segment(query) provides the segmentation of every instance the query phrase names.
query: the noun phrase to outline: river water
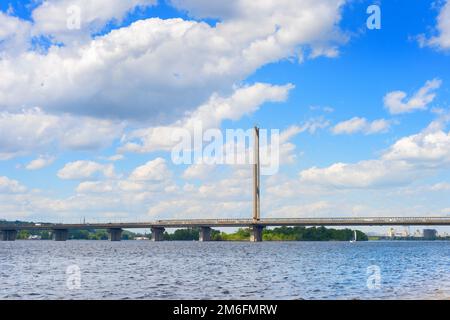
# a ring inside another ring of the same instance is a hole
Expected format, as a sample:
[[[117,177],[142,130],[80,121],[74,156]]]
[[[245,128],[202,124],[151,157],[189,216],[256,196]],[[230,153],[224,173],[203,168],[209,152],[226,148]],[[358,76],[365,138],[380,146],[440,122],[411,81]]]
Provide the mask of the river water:
[[[107,241],[17,241],[13,242],[0,242],[0,299],[416,299],[450,299],[450,241],[380,241],[351,243],[347,242],[263,242],[259,243],[239,242],[166,242],[132,241],[111,242]]]

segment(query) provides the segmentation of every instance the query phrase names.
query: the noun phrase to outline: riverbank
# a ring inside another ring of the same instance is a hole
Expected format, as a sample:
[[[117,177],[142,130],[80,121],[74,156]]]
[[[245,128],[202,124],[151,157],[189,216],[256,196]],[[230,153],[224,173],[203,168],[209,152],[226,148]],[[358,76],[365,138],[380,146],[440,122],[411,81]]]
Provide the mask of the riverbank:
[[[277,228],[268,228],[263,230],[262,235],[263,241],[347,241],[354,240],[355,232],[357,241],[368,241],[367,235],[359,230],[345,229],[335,229],[323,227],[279,227]],[[250,228],[240,228],[232,233],[223,232],[213,229],[211,232],[211,241],[247,241],[250,237]],[[171,233],[166,231],[163,235],[164,241],[194,241],[199,240],[199,230],[196,228],[178,229]],[[68,239],[75,240],[108,240],[108,234],[106,230],[69,230]],[[22,230],[17,234],[17,239],[22,240],[28,239],[33,240],[48,240],[52,238],[51,231],[28,231]],[[132,232],[124,230],[122,234],[122,240],[138,240],[149,239],[152,235]]]

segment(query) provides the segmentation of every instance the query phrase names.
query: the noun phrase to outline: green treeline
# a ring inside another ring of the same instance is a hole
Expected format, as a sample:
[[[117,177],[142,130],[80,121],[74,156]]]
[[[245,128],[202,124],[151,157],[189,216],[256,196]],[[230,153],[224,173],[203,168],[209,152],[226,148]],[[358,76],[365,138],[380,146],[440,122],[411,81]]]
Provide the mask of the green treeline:
[[[268,241],[348,241],[354,238],[354,231],[350,229],[336,229],[321,227],[278,227],[271,229],[267,228],[263,230],[263,240]],[[216,241],[247,241],[250,237],[250,228],[241,228],[233,233],[227,233],[212,229],[211,240]],[[99,230],[89,229],[87,230],[69,230],[69,239],[90,240],[108,240],[108,230]],[[195,241],[199,239],[199,228],[189,228],[187,229],[180,229],[176,230],[172,233],[164,232],[164,240],[171,241]],[[32,236],[38,236],[43,240],[47,240],[52,238],[51,231],[31,231],[21,230],[16,237],[19,239],[28,239]],[[122,234],[122,240],[132,240],[138,237],[145,237],[150,238],[150,235],[136,233],[124,230]],[[368,241],[367,235],[361,231],[357,231],[357,241]],[[19,225],[26,222],[16,221],[12,223]],[[0,220],[0,224],[7,222]]]
[[[308,228],[304,227],[279,227],[272,229],[263,229],[263,240],[266,241],[348,241],[354,238],[354,234],[353,230],[347,229],[330,229],[323,227],[312,227]],[[232,234],[220,233],[218,240],[238,241],[243,240],[248,240],[250,236],[250,230],[246,228],[242,228]],[[368,239],[367,235],[361,231],[357,231],[357,241],[367,241]]]
[[[354,239],[354,231],[350,229],[336,229],[321,227],[312,227],[308,228],[302,227],[281,227],[271,230],[263,230],[263,240],[288,241],[288,240],[297,241],[348,241]],[[367,241],[368,239],[366,234],[356,229],[357,239],[359,241]]]
[[[108,234],[107,230],[69,230],[68,238],[72,240],[108,240]],[[21,240],[28,239],[32,236],[39,236],[43,240],[47,240],[52,239],[52,235],[51,231],[35,231],[31,232],[26,230],[20,230],[17,235],[17,239]],[[136,237],[141,235],[135,233],[124,230],[122,234],[122,240],[132,240]]]
[[[354,235],[354,231],[349,229],[330,229],[323,227],[312,227],[308,228],[302,227],[279,227],[272,229],[267,229],[263,230],[263,240],[268,241],[348,241],[353,239]],[[247,241],[250,237],[250,229],[246,228],[241,228],[233,233],[220,232],[216,230],[212,229],[211,239],[214,241]],[[183,240],[198,240],[199,236],[198,230],[194,228],[192,229],[180,229],[171,234],[166,232],[164,235],[164,240],[174,240],[178,241]],[[357,241],[367,241],[368,239],[367,235],[361,231],[357,231]]]
[[[198,240],[199,238],[199,233],[198,229],[194,228],[191,228],[187,229],[179,229],[175,230],[171,235],[167,232],[164,233],[164,240],[171,241],[191,241]]]

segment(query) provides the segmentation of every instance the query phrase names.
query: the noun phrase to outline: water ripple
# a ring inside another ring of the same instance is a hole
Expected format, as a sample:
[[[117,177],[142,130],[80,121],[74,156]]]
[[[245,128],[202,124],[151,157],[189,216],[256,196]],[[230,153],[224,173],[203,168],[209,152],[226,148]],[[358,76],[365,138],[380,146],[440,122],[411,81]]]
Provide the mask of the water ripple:
[[[364,242],[353,244],[341,242],[265,242],[256,244],[244,242],[221,242],[217,243],[128,241],[117,242],[99,241],[68,241],[63,243],[50,241],[17,241],[0,243],[0,299],[227,299],[409,299],[420,298],[441,299],[450,297],[450,242]],[[381,288],[371,291],[367,285],[367,267],[377,265],[381,271]],[[77,265],[81,272],[81,287],[74,289],[68,287],[66,270],[69,265]]]

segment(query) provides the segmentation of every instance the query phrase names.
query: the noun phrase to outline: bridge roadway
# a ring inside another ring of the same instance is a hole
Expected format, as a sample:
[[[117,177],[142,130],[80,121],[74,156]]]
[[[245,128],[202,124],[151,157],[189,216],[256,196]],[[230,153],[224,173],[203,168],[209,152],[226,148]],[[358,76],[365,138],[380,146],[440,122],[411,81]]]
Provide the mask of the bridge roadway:
[[[58,241],[65,241],[68,237],[68,230],[104,229],[108,230],[111,241],[120,241],[123,229],[143,229],[150,228],[152,231],[152,241],[162,241],[165,228],[190,228],[197,227],[200,231],[200,241],[209,241],[212,227],[251,227],[251,241],[262,241],[262,228],[273,226],[363,226],[402,225],[439,226],[450,225],[450,216],[446,217],[353,217],[331,218],[267,218],[258,220],[248,219],[197,219],[175,220],[158,220],[146,222],[94,223],[71,224],[51,223],[17,224],[0,224],[1,240],[14,241],[18,230],[52,230],[54,239]]]

